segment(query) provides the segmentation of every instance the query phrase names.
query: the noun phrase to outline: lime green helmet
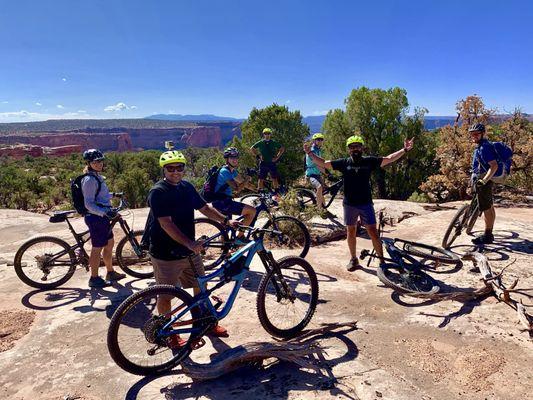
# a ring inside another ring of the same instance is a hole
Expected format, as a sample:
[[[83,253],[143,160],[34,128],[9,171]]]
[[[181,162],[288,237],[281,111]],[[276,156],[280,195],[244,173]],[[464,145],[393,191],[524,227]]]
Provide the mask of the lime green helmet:
[[[358,143],[362,145],[364,145],[364,141],[362,137],[358,135],[352,135],[346,140],[346,144],[347,148],[350,144]]]
[[[272,134],[273,132],[271,128],[264,128],[262,132],[263,134],[268,133]]]
[[[314,135],[313,133],[312,140],[320,139],[324,139],[324,135],[321,133],[315,133]]]
[[[166,165],[174,163],[181,163],[186,164],[187,162],[185,156],[181,152],[173,150],[169,151],[167,151],[160,155],[159,163],[160,167],[164,167]]]

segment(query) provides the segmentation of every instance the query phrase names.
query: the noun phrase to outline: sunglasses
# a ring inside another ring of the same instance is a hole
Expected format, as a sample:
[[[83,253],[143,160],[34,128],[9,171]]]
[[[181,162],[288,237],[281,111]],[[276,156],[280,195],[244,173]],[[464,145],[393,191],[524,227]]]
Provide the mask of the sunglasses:
[[[347,147],[350,149],[358,149],[362,148],[362,145],[360,144],[351,144]]]
[[[185,165],[183,164],[175,166],[165,166],[165,169],[169,172],[183,172],[185,168]]]
[[[324,141],[324,139],[322,138],[318,138],[314,140],[318,141]]]

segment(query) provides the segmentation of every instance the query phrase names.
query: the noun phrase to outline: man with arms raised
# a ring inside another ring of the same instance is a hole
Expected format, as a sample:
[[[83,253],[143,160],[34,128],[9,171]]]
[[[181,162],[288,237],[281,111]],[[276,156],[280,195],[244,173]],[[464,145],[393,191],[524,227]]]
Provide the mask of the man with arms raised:
[[[318,167],[336,170],[342,173],[344,181],[344,221],[347,228],[347,242],[351,256],[351,259],[346,267],[348,271],[353,271],[360,265],[356,253],[357,221],[360,218],[372,241],[374,248],[381,260],[383,260],[383,251],[382,244],[377,231],[375,214],[372,199],[370,179],[372,171],[385,166],[397,160],[413,147],[413,139],[404,141],[404,148],[385,157],[363,156],[364,139],[360,136],[354,135],[347,139],[346,144],[350,157],[326,161],[312,152],[308,143],[304,144],[304,150]]]

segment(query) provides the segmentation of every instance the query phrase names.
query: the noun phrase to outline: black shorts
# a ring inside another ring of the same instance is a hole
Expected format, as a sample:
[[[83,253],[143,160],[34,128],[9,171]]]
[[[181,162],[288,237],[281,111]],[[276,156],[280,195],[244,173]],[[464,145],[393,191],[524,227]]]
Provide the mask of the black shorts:
[[[225,215],[229,217],[233,215],[242,215],[244,207],[244,203],[234,201],[230,197],[222,200],[217,200],[212,203],[215,208],[220,212]]]
[[[85,222],[89,229],[91,239],[91,243],[93,247],[105,247],[109,240],[113,239],[113,232],[111,228],[111,222],[107,217],[103,217],[96,215],[91,214],[87,214],[84,218]]]
[[[485,211],[489,209],[493,206],[493,182],[489,181],[484,185],[476,188],[477,192],[476,194],[478,199],[479,209],[481,212]]]
[[[266,179],[269,173],[270,173],[272,179],[277,179],[279,176],[276,164],[273,162],[264,162],[264,161],[260,163],[259,167],[259,171],[258,178],[261,179]]]

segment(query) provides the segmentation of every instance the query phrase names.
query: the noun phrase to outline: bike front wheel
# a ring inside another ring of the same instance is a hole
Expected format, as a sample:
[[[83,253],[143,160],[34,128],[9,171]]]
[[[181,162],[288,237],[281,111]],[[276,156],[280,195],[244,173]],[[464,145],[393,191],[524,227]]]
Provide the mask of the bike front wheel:
[[[260,204],[260,195],[258,194],[257,194],[254,193],[243,196],[240,200],[240,202],[255,208],[256,207]]]
[[[14,259],[14,266],[17,276],[27,285],[40,289],[51,289],[60,286],[69,280],[75,272],[77,262],[75,254],[70,245],[63,240],[55,237],[44,236],[32,239],[23,244],[18,250]]]
[[[436,261],[447,264],[457,264],[461,263],[460,257],[454,253],[448,250],[429,245],[409,241],[400,239],[395,239],[394,242],[395,245],[401,245],[402,250],[409,254],[413,256],[424,258],[428,260]]]
[[[278,231],[281,233],[267,233],[264,235],[263,242],[265,249],[272,251],[274,255],[287,256],[296,256],[304,258],[307,254],[310,248],[311,240],[309,232],[305,224],[296,218],[289,216],[277,216],[268,221],[263,228]]]
[[[194,307],[178,319],[169,328],[163,328],[175,314],[187,309],[193,302],[192,297],[185,291],[171,285],[156,285],[136,293],[126,299],[117,309],[113,315],[108,329],[107,344],[110,355],[117,365],[126,371],[138,375],[149,375],[162,373],[171,369],[189,355],[192,350],[193,343],[196,338],[193,333],[180,333],[181,346],[176,345],[177,340],[176,336],[170,333],[174,329],[200,330],[200,311]],[[170,311],[161,315],[156,308],[158,299],[166,300],[170,305]]]
[[[131,238],[127,235],[121,239],[116,248],[116,258],[119,265],[124,272],[131,276],[143,279],[154,277],[153,266],[149,256],[148,251],[140,248],[141,239],[144,233],[144,230],[137,230],[133,232],[133,238]]]
[[[309,323],[315,311],[318,299],[319,289],[316,274],[312,267],[305,259],[298,257],[284,257],[277,262],[279,267],[275,267],[268,271],[261,281],[258,289],[257,304],[257,311],[260,323],[269,334],[281,338],[291,338],[303,330]]]
[[[443,238],[442,242],[442,246],[444,249],[448,249],[459,235],[460,235],[466,224],[470,210],[470,205],[466,204],[459,209],[450,223]]]
[[[396,264],[381,264],[377,270],[377,276],[382,283],[400,293],[434,294],[440,291],[440,287],[432,277],[418,268],[416,269],[411,269],[403,268]]]
[[[295,188],[296,192],[297,201],[299,206],[302,211],[307,207],[311,207],[316,205],[317,203],[316,197],[314,192],[312,190],[305,188]]]

